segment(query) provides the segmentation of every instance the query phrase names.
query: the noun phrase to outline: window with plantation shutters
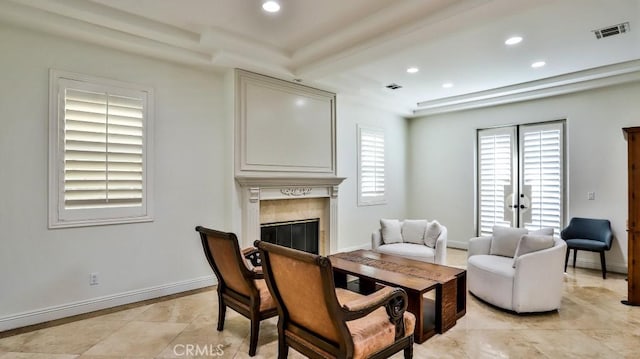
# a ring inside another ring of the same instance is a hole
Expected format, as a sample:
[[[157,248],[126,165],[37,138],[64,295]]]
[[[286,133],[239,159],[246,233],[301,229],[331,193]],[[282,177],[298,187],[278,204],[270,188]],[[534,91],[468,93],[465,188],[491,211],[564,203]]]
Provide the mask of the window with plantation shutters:
[[[552,227],[557,237],[563,225],[564,201],[564,164],[563,121],[533,124],[478,130],[477,170],[478,186],[477,195],[478,235],[491,235],[493,226],[520,227],[533,230],[545,227]]]
[[[50,227],[134,222],[151,220],[149,194],[150,179],[148,162],[150,147],[149,129],[151,125],[150,104],[152,97],[151,90],[131,85],[79,75],[52,72],[52,137],[51,176],[56,188],[51,190]]]
[[[358,205],[368,205],[381,204],[385,203],[385,140],[383,130],[358,126]]]

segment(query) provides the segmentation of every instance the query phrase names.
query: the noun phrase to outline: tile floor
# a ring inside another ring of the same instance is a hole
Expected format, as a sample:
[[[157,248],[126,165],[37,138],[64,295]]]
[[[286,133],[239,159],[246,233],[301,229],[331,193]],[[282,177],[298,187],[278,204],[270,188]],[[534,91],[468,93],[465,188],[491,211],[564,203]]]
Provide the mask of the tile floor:
[[[623,275],[610,273],[604,281],[599,271],[570,268],[565,278],[565,293],[561,309],[556,313],[520,316],[504,312],[488,306],[472,296],[468,296],[467,313],[448,333],[435,336],[414,348],[414,358],[640,358],[640,307],[630,307],[620,304],[620,300],[626,298],[627,286]],[[215,331],[217,317],[217,299],[213,289],[194,294],[29,332],[0,339],[0,359],[16,358],[39,359],[184,358],[248,358],[249,321],[232,310],[228,310],[224,332]],[[262,323],[256,358],[275,358],[277,354],[277,342],[276,317]],[[466,251],[448,249],[448,264],[463,267],[466,261]],[[291,349],[288,357],[296,359],[304,357]],[[201,355],[188,355],[188,348],[199,349]],[[392,358],[402,358],[401,352]]]

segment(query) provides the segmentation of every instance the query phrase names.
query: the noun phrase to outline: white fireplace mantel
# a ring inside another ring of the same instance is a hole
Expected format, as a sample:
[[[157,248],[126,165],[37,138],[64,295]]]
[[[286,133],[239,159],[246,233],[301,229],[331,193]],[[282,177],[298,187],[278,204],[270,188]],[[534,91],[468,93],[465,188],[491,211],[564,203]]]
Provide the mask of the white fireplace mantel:
[[[321,255],[328,255],[337,251],[338,221],[338,185],[346,178],[340,177],[260,176],[236,176],[236,180],[241,186],[243,194],[241,207],[242,213],[243,241],[243,247],[251,246],[255,240],[260,238],[260,200],[279,200],[309,198],[328,198],[327,214],[327,222],[325,230],[329,238],[319,246]]]
[[[316,187],[337,186],[345,179],[344,177],[326,176],[321,177],[315,176],[311,177],[278,175],[262,176],[236,175],[236,179],[239,184],[245,187],[290,187],[311,186]]]

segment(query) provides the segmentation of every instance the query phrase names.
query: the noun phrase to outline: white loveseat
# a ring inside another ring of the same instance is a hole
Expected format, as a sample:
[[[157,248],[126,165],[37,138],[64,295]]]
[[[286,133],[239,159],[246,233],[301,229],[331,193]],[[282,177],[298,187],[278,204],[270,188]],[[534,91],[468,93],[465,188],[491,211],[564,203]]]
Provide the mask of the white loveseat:
[[[381,222],[381,228],[373,232],[371,238],[372,250],[379,253],[395,255],[415,260],[446,265],[447,228],[436,221],[429,222],[425,220],[382,220]],[[399,233],[397,228],[391,228],[395,233],[388,234],[386,240],[384,235],[385,229],[384,223],[391,223],[387,221],[398,221],[394,224],[400,226]],[[396,238],[391,239],[392,236]]]
[[[562,299],[564,280],[564,260],[567,244],[561,239],[552,237],[553,229],[542,230],[528,233],[526,229],[510,228],[498,229],[498,235],[494,226],[494,237],[477,237],[470,240],[468,249],[467,282],[469,291],[479,298],[495,306],[520,313],[549,311],[559,309]],[[546,240],[542,237],[548,238],[549,244],[546,249],[535,248],[539,240]],[[529,238],[533,240],[534,245],[530,246],[531,241],[526,242]],[[499,237],[502,242],[496,241],[495,237]]]

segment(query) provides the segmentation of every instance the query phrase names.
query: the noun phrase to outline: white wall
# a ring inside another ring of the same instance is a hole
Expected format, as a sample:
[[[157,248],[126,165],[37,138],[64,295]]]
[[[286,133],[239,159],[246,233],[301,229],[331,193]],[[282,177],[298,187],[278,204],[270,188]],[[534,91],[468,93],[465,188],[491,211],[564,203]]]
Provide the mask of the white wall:
[[[629,84],[550,98],[492,107],[431,116],[409,120],[409,144],[408,210],[411,217],[436,218],[448,227],[448,241],[450,246],[465,248],[469,238],[475,236],[474,215],[474,149],[476,129],[502,125],[527,123],[561,119],[566,119],[567,183],[567,219],[576,216],[605,218],[611,221],[615,237],[613,248],[606,254],[608,269],[624,272],[626,267],[627,240],[626,235],[627,203],[627,164],[626,145],[621,128],[640,125],[640,83]],[[578,265],[600,268],[598,254],[581,251],[578,255]],[[594,191],[597,198],[593,201],[586,200],[588,191]]]
[[[200,224],[227,229],[228,178],[231,138],[223,103],[223,77],[219,75],[25,30],[0,23],[0,42],[3,48],[0,60],[0,185],[2,189],[0,201],[0,330],[88,310],[212,284],[212,273],[205,261],[194,226]],[[147,223],[49,230],[47,226],[48,154],[48,73],[50,68],[147,85],[155,88],[155,222]],[[100,285],[89,286],[89,272],[99,272]]]
[[[341,96],[338,93],[337,102],[337,160],[338,176],[347,178],[339,187],[339,221],[338,246],[341,251],[359,248],[370,248],[370,241],[371,233],[379,227],[379,218],[405,218],[406,208],[405,188],[406,184],[406,151],[407,131],[406,120],[399,116]],[[385,132],[385,184],[387,203],[383,205],[363,206],[357,206],[357,124],[383,128]]]
[[[0,42],[3,46],[0,65],[0,186],[4,189],[0,201],[0,331],[12,328],[213,284],[213,276],[202,254],[202,249],[194,227],[199,224],[223,230],[239,231],[241,222],[236,184],[233,175],[233,73],[217,74],[31,31],[0,23]],[[146,223],[49,230],[47,226],[48,155],[48,73],[50,68],[152,86],[155,92],[154,222]],[[337,109],[337,141],[338,175],[347,178],[340,187],[339,204],[339,249],[365,248],[369,246],[371,232],[377,228],[379,217],[405,218],[406,121],[401,117],[344,99],[339,99]],[[388,203],[384,205],[357,207],[357,171],[356,124],[379,126],[386,129]],[[90,272],[98,272],[100,285],[89,286]]]

